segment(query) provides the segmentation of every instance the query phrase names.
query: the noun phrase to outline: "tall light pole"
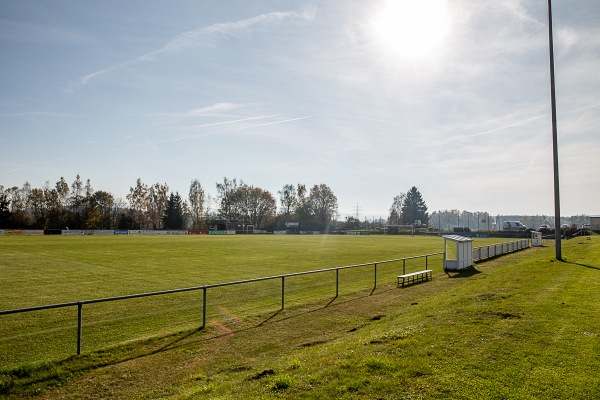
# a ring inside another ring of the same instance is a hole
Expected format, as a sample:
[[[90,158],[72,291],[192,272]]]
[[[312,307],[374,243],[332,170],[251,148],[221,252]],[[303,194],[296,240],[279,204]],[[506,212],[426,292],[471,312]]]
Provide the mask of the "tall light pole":
[[[560,210],[559,181],[558,154],[557,131],[556,102],[555,89],[553,39],[552,22],[552,17],[551,0],[548,0],[548,22],[549,44],[550,69],[551,89],[552,132],[553,144],[554,187],[554,197],[555,219],[555,245],[556,259],[562,262],[560,218]]]

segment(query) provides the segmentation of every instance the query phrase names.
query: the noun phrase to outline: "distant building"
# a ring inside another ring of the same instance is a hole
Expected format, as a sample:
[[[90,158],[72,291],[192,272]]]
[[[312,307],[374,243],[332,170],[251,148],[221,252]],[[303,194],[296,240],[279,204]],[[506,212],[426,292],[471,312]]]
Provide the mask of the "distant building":
[[[600,216],[590,216],[590,228],[592,231],[596,231],[600,232]]]

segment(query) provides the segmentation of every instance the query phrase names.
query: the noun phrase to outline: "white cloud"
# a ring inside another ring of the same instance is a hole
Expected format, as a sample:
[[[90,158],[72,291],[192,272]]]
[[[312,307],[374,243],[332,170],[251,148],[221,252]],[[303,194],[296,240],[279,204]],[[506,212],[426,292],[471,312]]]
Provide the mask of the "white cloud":
[[[151,60],[162,53],[177,52],[199,47],[212,47],[220,40],[232,37],[256,25],[262,25],[276,23],[291,17],[298,17],[305,18],[303,15],[291,12],[270,12],[272,13],[263,14],[250,18],[239,21],[224,23],[217,23],[206,27],[202,27],[179,34],[163,47],[139,57],[138,60]]]
[[[216,103],[212,105],[191,110],[185,114],[192,117],[198,116],[217,115],[224,112],[229,111],[236,109],[240,107],[240,105],[232,103],[226,103],[220,102],[222,103]]]

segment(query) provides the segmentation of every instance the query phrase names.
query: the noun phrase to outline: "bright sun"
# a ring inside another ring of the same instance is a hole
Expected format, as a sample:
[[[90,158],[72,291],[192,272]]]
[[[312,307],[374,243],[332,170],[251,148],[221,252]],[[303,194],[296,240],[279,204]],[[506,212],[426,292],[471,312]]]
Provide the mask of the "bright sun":
[[[448,20],[446,0],[384,0],[382,7],[371,22],[375,33],[387,51],[400,57],[413,58],[430,55],[434,53],[443,40],[448,27]]]

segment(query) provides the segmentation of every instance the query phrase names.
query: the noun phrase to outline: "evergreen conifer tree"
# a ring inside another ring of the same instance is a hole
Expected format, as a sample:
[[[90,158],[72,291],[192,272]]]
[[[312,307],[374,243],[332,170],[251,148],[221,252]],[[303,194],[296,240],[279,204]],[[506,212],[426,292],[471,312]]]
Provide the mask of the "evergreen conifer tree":
[[[417,188],[413,186],[406,194],[402,204],[402,220],[403,224],[412,224],[416,221],[421,221],[422,224],[427,224],[429,217],[426,204]]]
[[[163,216],[163,225],[165,229],[183,229],[184,223],[183,209],[182,200],[179,193],[171,193]]]

